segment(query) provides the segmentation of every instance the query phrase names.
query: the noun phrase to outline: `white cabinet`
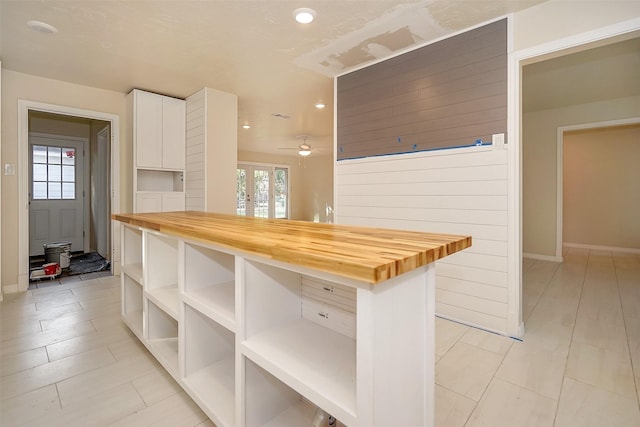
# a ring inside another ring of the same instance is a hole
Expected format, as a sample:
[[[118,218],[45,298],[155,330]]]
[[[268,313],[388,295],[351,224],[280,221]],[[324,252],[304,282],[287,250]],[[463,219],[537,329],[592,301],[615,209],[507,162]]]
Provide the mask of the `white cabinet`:
[[[164,96],[134,89],[132,93],[133,99],[133,121],[135,141],[136,166],[140,168],[173,169],[184,170],[185,128],[186,113],[184,100]]]
[[[134,212],[150,212],[184,210],[185,204],[184,182],[186,107],[186,101],[135,89],[127,97],[128,113],[132,120],[129,130],[133,143],[134,163]]]
[[[184,100],[166,97],[162,97],[162,168],[184,170],[185,164],[185,137],[186,115],[186,104]]]
[[[389,425],[433,426],[434,376],[434,265],[430,264],[373,285],[333,274],[240,252],[230,247],[157,232],[123,224],[122,318],[149,350],[211,419],[219,427],[296,427],[310,425],[317,407],[339,419],[339,426],[360,427]]]
[[[137,192],[136,197],[135,212],[139,213],[160,212],[184,211],[185,205],[184,193],[180,192]]]
[[[133,97],[134,110],[133,114],[134,138],[137,167],[162,168],[163,125],[163,113],[162,96],[138,90],[133,90]]]
[[[140,213],[158,212],[162,211],[162,197],[161,193],[151,192],[137,192],[135,197],[136,197],[134,209],[135,212]]]

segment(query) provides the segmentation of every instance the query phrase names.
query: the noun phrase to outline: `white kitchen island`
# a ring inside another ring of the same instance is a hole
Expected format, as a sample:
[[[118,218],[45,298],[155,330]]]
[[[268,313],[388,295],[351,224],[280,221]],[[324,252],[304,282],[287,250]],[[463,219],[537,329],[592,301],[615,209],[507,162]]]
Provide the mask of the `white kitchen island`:
[[[472,245],[469,237],[254,218],[196,212],[113,215],[122,225],[122,319],[142,342],[218,427],[310,426],[317,406],[350,427],[395,426],[432,426],[434,418],[434,261]]]

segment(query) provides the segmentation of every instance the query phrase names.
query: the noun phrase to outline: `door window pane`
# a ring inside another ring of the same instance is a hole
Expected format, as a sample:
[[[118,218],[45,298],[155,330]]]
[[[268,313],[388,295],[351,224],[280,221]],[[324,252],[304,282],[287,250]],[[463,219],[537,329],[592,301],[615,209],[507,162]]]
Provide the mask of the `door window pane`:
[[[33,185],[33,194],[32,196],[34,200],[46,200],[47,198],[47,183],[45,182],[34,182]]]
[[[62,149],[58,147],[48,147],[48,163],[51,164],[61,164],[61,155]]]
[[[74,182],[75,180],[75,168],[74,166],[70,166],[64,165],[66,166],[62,166],[62,181],[67,182]]]
[[[75,184],[73,183],[62,183],[62,198],[65,199],[75,199]]]
[[[33,167],[33,181],[46,181],[47,179],[47,166],[43,164],[34,164]]]
[[[246,201],[247,197],[246,186],[247,186],[246,179],[246,169],[242,169],[238,168],[237,171],[237,206],[236,210],[238,215],[245,216],[247,215],[246,208]]]
[[[61,199],[75,199],[75,166],[76,150],[73,148],[65,148],[33,145],[32,148],[32,197],[34,200]]]
[[[75,163],[75,149],[71,148],[63,148],[62,151],[63,152],[62,159],[62,164],[67,165],[74,165]]]
[[[47,147],[45,146],[34,146],[33,149],[33,162],[35,163],[46,164],[47,162]]]
[[[275,218],[288,218],[288,196],[287,169],[281,168],[276,168],[274,175],[275,199]]]
[[[49,165],[48,168],[48,181],[55,181],[59,182],[62,180],[61,177],[61,166],[57,165]]]
[[[61,188],[61,183],[59,182],[49,182],[48,185],[48,199],[61,199],[62,195]]]
[[[269,218],[269,198],[270,194],[269,189],[269,172],[265,170],[254,170],[254,217]]]

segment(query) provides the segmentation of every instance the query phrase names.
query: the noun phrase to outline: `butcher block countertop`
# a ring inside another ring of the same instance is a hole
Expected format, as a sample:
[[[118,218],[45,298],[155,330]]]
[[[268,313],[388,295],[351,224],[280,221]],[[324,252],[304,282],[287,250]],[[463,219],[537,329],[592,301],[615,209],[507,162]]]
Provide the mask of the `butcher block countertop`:
[[[372,284],[378,283],[433,262],[471,246],[471,237],[463,236],[372,228],[276,219],[267,219],[221,214],[188,211],[138,214],[113,214],[112,219],[128,224],[156,231],[165,234],[221,246],[287,263],[323,271]]]

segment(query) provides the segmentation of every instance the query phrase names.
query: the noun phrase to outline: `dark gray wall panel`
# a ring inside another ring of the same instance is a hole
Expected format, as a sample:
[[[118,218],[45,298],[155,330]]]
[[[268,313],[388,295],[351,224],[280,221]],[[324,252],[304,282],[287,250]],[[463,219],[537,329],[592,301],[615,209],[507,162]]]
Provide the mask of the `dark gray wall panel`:
[[[507,20],[505,19],[415,50],[360,70],[341,76],[337,80],[337,130],[338,160],[352,158],[411,152],[473,144],[478,139],[489,142],[493,133],[506,133],[507,105]]]

